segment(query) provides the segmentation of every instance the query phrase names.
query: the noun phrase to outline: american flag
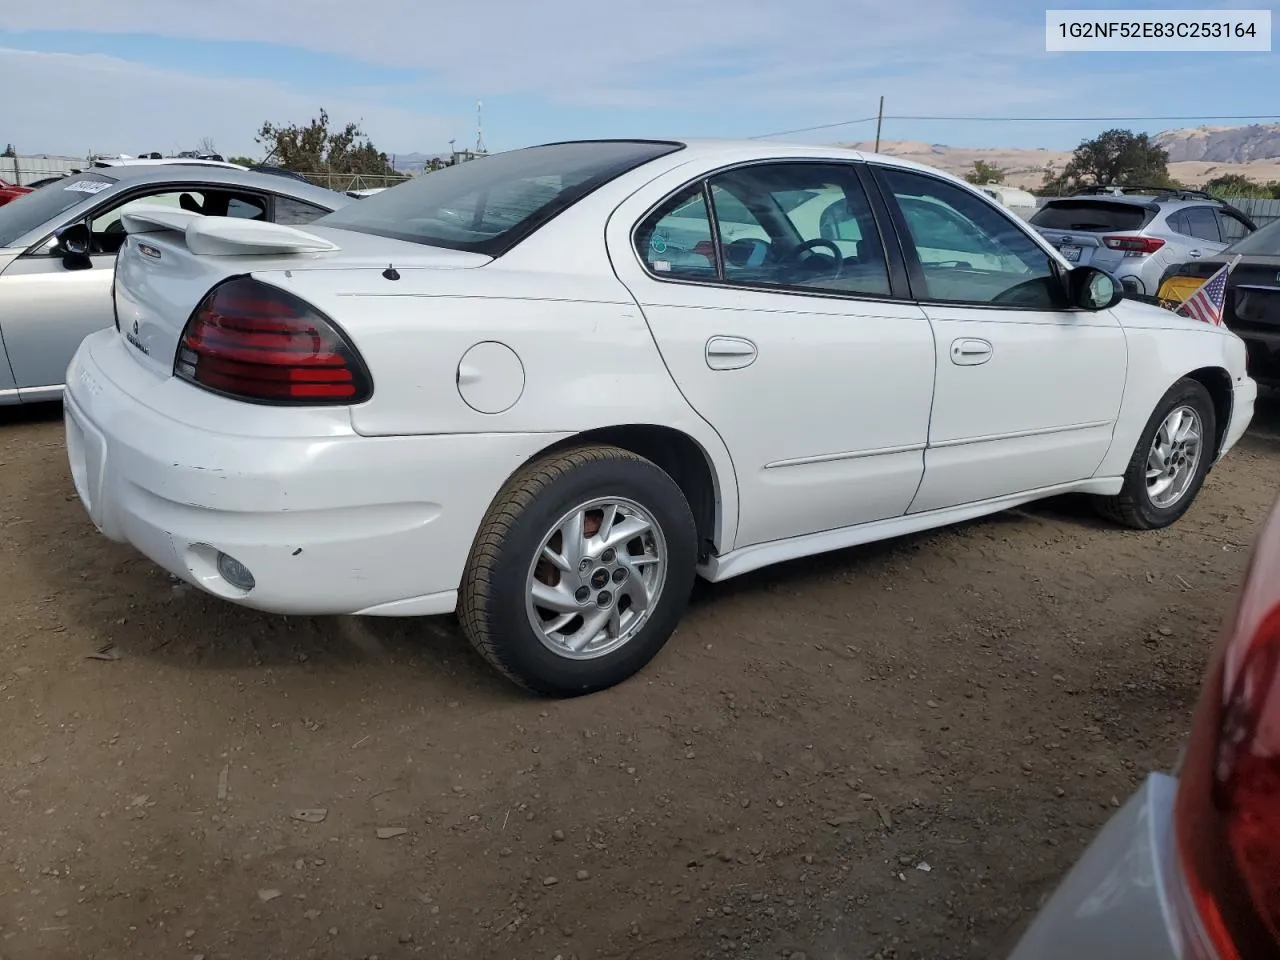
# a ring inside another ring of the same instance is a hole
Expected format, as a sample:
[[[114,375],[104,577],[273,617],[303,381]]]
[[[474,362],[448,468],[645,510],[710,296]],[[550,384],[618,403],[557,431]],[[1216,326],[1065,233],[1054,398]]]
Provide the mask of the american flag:
[[[1182,304],[1179,311],[1194,319],[1219,326],[1223,324],[1226,285],[1230,274],[1241,258],[1239,254],[1217,271]]]

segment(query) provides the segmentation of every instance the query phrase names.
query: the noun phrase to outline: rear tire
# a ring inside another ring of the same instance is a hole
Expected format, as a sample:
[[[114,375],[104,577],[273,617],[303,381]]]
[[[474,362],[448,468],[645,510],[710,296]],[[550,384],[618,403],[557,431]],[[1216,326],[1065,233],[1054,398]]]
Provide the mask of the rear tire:
[[[466,637],[486,660],[515,683],[542,695],[565,697],[586,694],[613,686],[638,672],[659,652],[674,630],[688,602],[695,574],[697,534],[692,512],[680,487],[653,462],[618,447],[595,445],[570,449],[533,463],[515,474],[495,499],[481,525],[469,559],[460,594],[459,613]]]
[[[1214,405],[1206,388],[1195,380],[1184,378],[1175,383],[1157,405],[1140,438],[1124,474],[1124,485],[1118,496],[1094,498],[1095,507],[1102,516],[1133,529],[1148,530],[1164,528],[1177,521],[1190,508],[1201,488],[1216,453],[1216,419]]]

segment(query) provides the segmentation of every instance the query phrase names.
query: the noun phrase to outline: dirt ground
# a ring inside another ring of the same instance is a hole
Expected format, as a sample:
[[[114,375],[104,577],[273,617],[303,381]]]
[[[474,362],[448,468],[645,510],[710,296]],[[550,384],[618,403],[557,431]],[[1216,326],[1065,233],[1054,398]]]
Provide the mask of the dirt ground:
[[[493,958],[503,960],[706,958],[1000,958],[1011,936],[1145,771],[1174,763],[1209,648],[1232,601],[1254,531],[1280,487],[1280,399],[1261,407],[1252,433],[1212,476],[1193,511],[1170,531],[1142,534],[1109,528],[1078,501],[1064,499],[942,531],[816,558],[701,590],[674,640],[642,676],[600,695],[562,703],[529,699],[486,669],[450,622],[283,618],[250,613],[191,591],[92,529],[72,491],[57,410],[0,416],[0,959],[89,958]]]

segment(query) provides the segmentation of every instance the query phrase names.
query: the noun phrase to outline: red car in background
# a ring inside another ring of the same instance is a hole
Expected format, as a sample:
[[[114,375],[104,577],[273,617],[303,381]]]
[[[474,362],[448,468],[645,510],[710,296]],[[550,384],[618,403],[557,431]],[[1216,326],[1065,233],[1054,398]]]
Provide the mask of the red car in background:
[[[31,188],[9,184],[6,180],[0,179],[0,206],[1,206],[23,195],[31,192]]]

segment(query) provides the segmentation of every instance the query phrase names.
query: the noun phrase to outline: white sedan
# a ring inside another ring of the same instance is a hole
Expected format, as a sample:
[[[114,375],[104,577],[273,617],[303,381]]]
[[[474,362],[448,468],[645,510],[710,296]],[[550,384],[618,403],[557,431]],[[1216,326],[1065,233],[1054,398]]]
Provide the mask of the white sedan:
[[[66,438],[74,485],[96,527],[209,593],[260,610],[290,614],[435,615],[456,611],[476,648],[509,678],[546,695],[573,695],[601,689],[633,675],[661,649],[683,613],[695,575],[720,581],[770,564],[970,519],[1058,493],[1092,494],[1105,515],[1136,529],[1164,528],[1189,509],[1209,470],[1245,432],[1257,396],[1240,339],[1226,330],[1123,299],[1109,275],[1069,265],[1034,232],[979,190],[925,166],[837,149],[734,142],[592,141],[535,146],[444,169],[350,205],[301,229],[165,209],[131,211],[114,289],[116,327],[87,337],[67,371]]]

